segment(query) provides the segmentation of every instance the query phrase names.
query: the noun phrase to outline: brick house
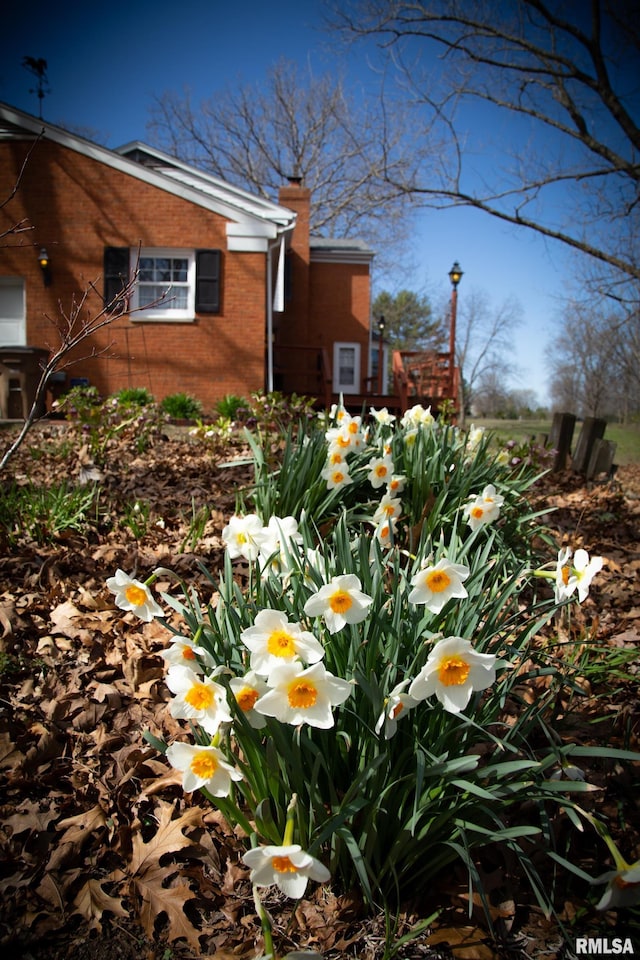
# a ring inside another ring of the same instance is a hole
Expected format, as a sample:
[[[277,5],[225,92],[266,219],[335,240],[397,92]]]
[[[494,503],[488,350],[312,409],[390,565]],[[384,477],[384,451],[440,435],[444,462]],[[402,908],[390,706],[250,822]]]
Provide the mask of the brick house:
[[[370,369],[370,271],[373,254],[363,242],[310,237],[309,232],[310,191],[294,179],[282,187],[278,204],[252,195],[137,141],[113,151],[0,103],[0,199],[11,197],[0,209],[0,235],[18,223],[27,228],[5,238],[0,247],[0,361],[4,347],[47,348],[56,341],[54,326],[88,288],[87,309],[94,315],[122,289],[123,278],[137,277],[131,297],[112,312],[112,321],[81,349],[67,377],[87,379],[105,396],[123,387],[147,387],[157,399],[178,391],[195,395],[208,410],[223,396],[272,388],[316,395],[324,402],[341,392],[355,396],[365,393]]]

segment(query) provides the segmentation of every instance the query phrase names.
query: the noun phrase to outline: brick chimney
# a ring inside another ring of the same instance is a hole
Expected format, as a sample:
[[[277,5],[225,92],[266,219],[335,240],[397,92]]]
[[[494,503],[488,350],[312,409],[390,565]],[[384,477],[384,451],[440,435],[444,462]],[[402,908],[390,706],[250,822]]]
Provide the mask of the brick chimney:
[[[281,187],[279,193],[279,203],[295,212],[297,216],[290,247],[291,276],[291,298],[285,308],[286,315],[291,316],[299,333],[307,330],[309,311],[309,277],[310,255],[309,238],[310,204],[311,191],[302,185],[302,178],[298,176],[289,176],[287,185]]]

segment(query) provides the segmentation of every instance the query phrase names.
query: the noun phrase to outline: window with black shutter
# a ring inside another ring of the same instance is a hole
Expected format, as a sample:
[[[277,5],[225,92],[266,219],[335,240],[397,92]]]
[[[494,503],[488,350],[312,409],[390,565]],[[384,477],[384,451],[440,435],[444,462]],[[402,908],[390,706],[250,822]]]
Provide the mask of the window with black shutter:
[[[196,312],[205,313],[220,313],[220,291],[221,251],[214,249],[209,250],[196,250],[196,277],[195,306]]]
[[[130,252],[128,247],[105,247],[104,252],[104,308],[109,308],[111,313],[118,314],[123,313],[127,306],[125,298],[119,298],[119,295],[129,282],[130,274]]]

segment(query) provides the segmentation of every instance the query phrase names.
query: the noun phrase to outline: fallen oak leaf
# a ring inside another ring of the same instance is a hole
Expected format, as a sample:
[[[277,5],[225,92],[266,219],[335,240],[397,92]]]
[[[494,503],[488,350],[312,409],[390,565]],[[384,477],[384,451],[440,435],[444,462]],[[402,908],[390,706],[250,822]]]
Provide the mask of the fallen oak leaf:
[[[102,886],[102,881],[95,879],[89,879],[82,887],[73,901],[75,907],[74,914],[78,914],[88,921],[91,929],[102,929],[102,915],[106,910],[114,916],[125,918],[129,916],[128,912],[123,906],[122,899],[112,896],[106,892]]]
[[[197,807],[190,808],[177,819],[173,820],[174,806],[164,801],[160,801],[158,807],[160,812],[157,831],[151,839],[146,843],[139,832],[135,833],[132,839],[132,856],[129,865],[130,872],[134,875],[145,872],[165,854],[173,853],[195,844],[193,840],[185,836],[182,831],[189,826],[202,825],[202,811]]]
[[[83,843],[92,832],[107,826],[107,819],[104,811],[100,805],[96,804],[91,809],[60,821],[56,826],[57,830],[66,830],[58,842],[62,843]]]
[[[138,914],[141,923],[149,939],[154,940],[156,919],[163,913],[166,915],[168,924],[168,940],[173,941],[183,937],[195,951],[199,952],[199,932],[189,919],[184,911],[184,906],[188,901],[197,899],[196,895],[185,881],[180,880],[172,886],[164,886],[164,881],[177,872],[175,864],[163,868],[157,864],[144,872],[143,876],[136,876],[134,880],[135,886],[143,902]]]

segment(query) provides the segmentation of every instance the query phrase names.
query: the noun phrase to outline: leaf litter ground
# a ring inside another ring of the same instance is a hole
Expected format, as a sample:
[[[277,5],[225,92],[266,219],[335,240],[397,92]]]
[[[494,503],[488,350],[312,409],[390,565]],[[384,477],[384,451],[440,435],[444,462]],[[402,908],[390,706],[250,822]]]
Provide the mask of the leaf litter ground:
[[[261,941],[247,871],[242,864],[243,838],[231,830],[213,806],[182,791],[177,774],[142,738],[145,730],[171,740],[182,728],[169,716],[161,650],[167,645],[167,632],[159,623],[144,624],[114,608],[104,580],[119,567],[144,578],[159,564],[175,570],[209,599],[212,587],[199,565],[215,573],[223,560],[222,527],[235,508],[236,492],[251,483],[252,473],[239,446],[212,452],[180,430],[158,437],[144,454],[135,454],[127,440],[110,442],[101,472],[99,513],[87,530],[40,544],[26,538],[5,545],[0,561],[0,839],[0,943],[5,956],[35,960],[160,960],[257,956]],[[640,467],[620,467],[614,481],[587,486],[571,471],[546,478],[532,493],[536,506],[555,508],[548,522],[558,541],[606,557],[604,570],[570,624],[576,650],[587,635],[594,646],[620,655],[620,667],[607,673],[587,658],[575,684],[581,691],[560,693],[552,720],[562,737],[581,743],[639,749],[638,658],[640,620]],[[395,935],[400,938],[422,919],[438,915],[421,935],[398,950],[397,958],[478,960],[570,957],[574,936],[631,934],[640,948],[640,931],[633,911],[595,915],[585,883],[563,876],[557,919],[547,919],[519,879],[516,865],[490,849],[477,865],[492,906],[492,931],[476,892],[470,900],[466,876],[452,869],[430,896],[402,906]],[[269,893],[265,898],[281,953],[305,947],[321,951],[328,960],[346,957],[379,960],[384,954],[384,915],[366,915],[357,896],[326,887],[314,889],[299,906]],[[637,767],[599,761],[586,769],[587,779],[600,789],[586,796],[591,808],[606,816],[619,846],[630,862],[640,857],[640,793]],[[46,485],[93,470],[88,454],[60,441],[65,425],[39,425],[10,466],[12,480]],[[576,862],[593,877],[609,868],[596,841],[585,832],[583,846],[575,845]]]

